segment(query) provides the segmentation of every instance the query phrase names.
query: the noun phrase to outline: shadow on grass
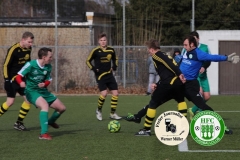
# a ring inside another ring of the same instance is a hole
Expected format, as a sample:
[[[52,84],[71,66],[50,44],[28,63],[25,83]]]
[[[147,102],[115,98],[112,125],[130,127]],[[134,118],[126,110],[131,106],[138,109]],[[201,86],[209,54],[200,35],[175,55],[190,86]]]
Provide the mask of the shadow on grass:
[[[64,135],[75,134],[80,134],[78,133],[84,130],[79,129],[77,130],[66,130],[62,131],[58,130],[59,131],[56,130],[55,132],[51,132],[50,135],[53,135],[51,136],[56,137]]]
[[[37,127],[28,127],[27,129],[31,131],[32,130],[40,130],[41,129],[40,126],[35,126]],[[59,124],[60,128],[59,128],[60,130],[63,126],[67,126],[76,125],[72,123],[70,124]],[[49,128],[54,128],[50,126],[49,126]]]

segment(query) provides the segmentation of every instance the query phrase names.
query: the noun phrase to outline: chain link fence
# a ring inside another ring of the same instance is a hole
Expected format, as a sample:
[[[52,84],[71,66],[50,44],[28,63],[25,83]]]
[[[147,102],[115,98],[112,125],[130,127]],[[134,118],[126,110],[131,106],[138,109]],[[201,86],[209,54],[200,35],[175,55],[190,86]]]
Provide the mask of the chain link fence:
[[[86,60],[88,56],[91,51],[95,46],[58,46],[58,50],[57,65],[55,65],[55,57],[52,62],[53,67],[52,74],[53,81],[49,88],[54,91],[56,90],[55,86],[57,86],[57,89],[60,93],[64,91],[73,89],[77,89],[81,90],[90,87],[95,87],[96,85],[94,74],[86,65]],[[126,72],[126,87],[136,86],[143,87],[147,88],[148,78],[148,72],[147,59],[149,55],[147,51],[145,46],[126,46]],[[114,48],[119,60],[118,67],[117,71],[114,74],[119,86],[123,85],[124,70],[123,61],[123,51],[122,46],[111,46]],[[7,50],[9,46],[0,46],[0,63],[3,65]],[[162,46],[161,50],[170,54],[170,56],[173,52],[174,48],[181,48],[181,46]],[[37,51],[43,46],[34,46],[32,53],[32,59],[37,58]],[[0,81],[1,88],[3,89],[3,77]],[[55,46],[45,46],[53,49],[53,52],[55,52]],[[56,71],[58,76],[56,82]],[[3,70],[0,70],[0,73],[3,74]]]
[[[19,42],[23,32],[28,31],[32,32],[35,36],[33,49],[31,57],[32,59],[36,59],[38,50],[42,47],[48,47],[52,49],[54,53],[52,76],[53,80],[49,88],[51,91],[63,92],[67,90],[82,90],[96,87],[96,83],[94,73],[86,66],[86,60],[90,52],[97,44],[97,35],[102,31],[107,33],[108,37],[109,43],[114,48],[119,59],[119,63],[117,71],[114,73],[117,81],[120,87],[130,87],[135,86],[147,88],[148,78],[148,71],[147,62],[148,54],[145,46],[113,46],[122,44],[116,43],[116,38],[111,30],[117,21],[113,21],[113,17],[111,15],[99,14],[92,12],[86,12],[94,8],[101,8],[102,11],[106,5],[99,5],[82,0],[76,1],[32,1],[34,0],[24,1],[13,0],[11,1],[4,0],[1,2],[0,13],[0,62],[3,66],[4,61],[8,48],[15,43]],[[172,53],[174,48],[183,48],[178,46],[162,46],[162,51]],[[3,78],[0,81],[0,88],[4,91]],[[121,39],[122,33],[119,33],[118,38]],[[103,1],[99,4],[104,4],[107,2]],[[14,8],[11,10],[6,10],[10,7]],[[0,72],[3,76],[3,71],[1,68]],[[110,10],[108,7],[104,9]],[[125,40],[129,40],[127,36]],[[125,52],[123,52],[123,48],[125,48]]]

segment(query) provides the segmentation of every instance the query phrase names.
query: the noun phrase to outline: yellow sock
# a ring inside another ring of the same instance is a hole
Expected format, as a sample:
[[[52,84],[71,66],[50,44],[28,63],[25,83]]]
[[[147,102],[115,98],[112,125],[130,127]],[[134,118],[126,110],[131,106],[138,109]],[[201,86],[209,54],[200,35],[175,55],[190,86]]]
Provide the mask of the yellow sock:
[[[25,100],[22,104],[21,108],[20,109],[18,117],[18,121],[23,121],[23,120],[26,116],[30,109],[30,104],[25,102]]]
[[[111,101],[111,113],[114,114],[116,110],[118,101],[118,96],[112,96]]]
[[[101,110],[103,105],[105,101],[105,97],[101,95],[100,94],[98,101],[98,110]]]
[[[150,130],[154,119],[156,114],[156,109],[154,109],[148,108],[147,113],[145,119],[144,127],[146,130]]]
[[[1,106],[0,111],[0,116],[1,116],[7,111],[9,107],[5,101]]]
[[[184,115],[186,118],[187,116],[187,106],[186,102],[180,102],[182,103],[178,103],[178,111]]]

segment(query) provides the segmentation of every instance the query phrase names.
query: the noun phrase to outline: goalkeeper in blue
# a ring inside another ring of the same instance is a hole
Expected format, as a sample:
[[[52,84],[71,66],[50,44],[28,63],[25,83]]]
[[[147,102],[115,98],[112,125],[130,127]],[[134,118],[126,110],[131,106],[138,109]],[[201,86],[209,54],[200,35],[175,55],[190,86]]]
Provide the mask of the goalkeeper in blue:
[[[210,66],[211,62],[209,61],[204,61],[199,71],[198,79],[200,86],[200,92],[202,96],[206,102],[210,99],[210,88],[207,75],[207,68]],[[195,40],[196,38],[197,44],[199,49],[209,54],[210,54],[210,49],[209,51],[208,45],[200,43],[199,42],[199,36],[198,32],[194,31],[190,33],[190,35],[194,36]],[[202,110],[200,109],[196,106],[196,105],[191,108],[188,109],[188,111],[190,115],[190,120],[192,120],[193,116],[200,111]],[[184,48],[182,51],[182,56],[186,51]]]
[[[62,102],[54,95],[48,91],[47,87],[50,83],[52,79],[50,75],[51,73],[52,67],[50,63],[52,59],[52,54],[53,56],[52,50],[49,48],[41,48],[38,52],[38,59],[27,62],[19,72],[16,78],[17,83],[23,88],[25,88],[25,91],[27,100],[41,110],[39,115],[41,128],[41,132],[39,138],[40,139],[49,140],[53,139],[52,138],[48,132],[48,125],[52,126],[54,128],[59,128],[58,124],[55,123],[56,121],[60,116],[66,109],[66,108]],[[49,107],[53,108],[55,110],[52,115],[48,120],[48,117]],[[25,78],[26,82],[26,84],[23,80],[23,76]]]

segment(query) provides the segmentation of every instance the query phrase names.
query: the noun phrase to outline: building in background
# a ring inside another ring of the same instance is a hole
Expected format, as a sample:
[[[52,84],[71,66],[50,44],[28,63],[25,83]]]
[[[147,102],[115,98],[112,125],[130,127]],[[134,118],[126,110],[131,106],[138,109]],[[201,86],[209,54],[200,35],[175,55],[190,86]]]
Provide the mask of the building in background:
[[[212,95],[225,94],[240,94],[240,86],[239,84],[240,80],[240,76],[239,72],[240,68],[240,64],[239,63],[234,65],[230,63],[226,62],[216,63],[218,62],[212,62],[210,67],[208,68],[207,72],[210,85],[210,91]],[[229,55],[234,52],[236,52],[239,56],[240,54],[240,30],[197,30],[201,38],[200,37],[200,42],[208,45],[212,54],[219,54],[217,53]]]

